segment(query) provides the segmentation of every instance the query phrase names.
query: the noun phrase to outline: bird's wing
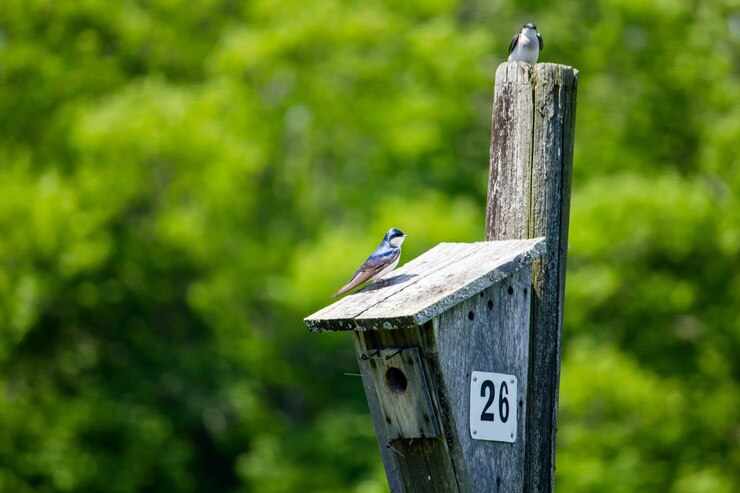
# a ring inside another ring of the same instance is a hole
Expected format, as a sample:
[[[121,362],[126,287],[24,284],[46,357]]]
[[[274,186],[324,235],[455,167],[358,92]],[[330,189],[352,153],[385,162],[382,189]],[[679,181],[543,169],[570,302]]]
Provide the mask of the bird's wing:
[[[542,52],[544,48],[544,43],[542,38],[540,34],[538,32],[537,37],[539,44],[539,48],[540,52]]]
[[[400,254],[400,249],[395,249],[379,254],[375,253],[368,257],[356,272],[351,280],[331,297],[337,297],[371,279],[395,261]]]
[[[510,44],[508,53],[511,54],[512,52],[515,48],[518,42],[519,36],[519,34],[516,34],[512,39]]]

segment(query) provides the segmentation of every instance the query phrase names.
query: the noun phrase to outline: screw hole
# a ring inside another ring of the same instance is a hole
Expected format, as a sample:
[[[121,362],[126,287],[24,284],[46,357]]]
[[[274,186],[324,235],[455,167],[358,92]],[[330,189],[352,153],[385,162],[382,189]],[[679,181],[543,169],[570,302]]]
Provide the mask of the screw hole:
[[[387,384],[391,391],[395,393],[402,393],[406,391],[408,384],[407,378],[403,372],[399,369],[394,367],[390,367],[386,372],[385,376]]]
[[[524,291],[524,295],[527,295],[528,293],[528,288],[524,288],[523,293]]]
[[[509,295],[512,295],[513,294],[513,290],[512,286],[509,286],[507,291]]]
[[[489,300],[487,304],[489,310],[492,310],[494,304],[492,300]]]
[[[475,317],[475,315],[473,311],[470,311],[468,315],[468,319],[471,321],[473,321]]]

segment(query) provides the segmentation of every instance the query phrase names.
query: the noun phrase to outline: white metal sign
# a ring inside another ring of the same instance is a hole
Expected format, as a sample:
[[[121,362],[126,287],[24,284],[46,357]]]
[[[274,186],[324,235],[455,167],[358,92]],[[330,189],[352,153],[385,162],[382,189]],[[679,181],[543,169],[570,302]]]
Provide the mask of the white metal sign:
[[[471,375],[470,388],[470,432],[473,439],[482,440],[508,442],[512,443],[516,440],[517,430],[517,381],[516,376],[489,372],[473,371]]]

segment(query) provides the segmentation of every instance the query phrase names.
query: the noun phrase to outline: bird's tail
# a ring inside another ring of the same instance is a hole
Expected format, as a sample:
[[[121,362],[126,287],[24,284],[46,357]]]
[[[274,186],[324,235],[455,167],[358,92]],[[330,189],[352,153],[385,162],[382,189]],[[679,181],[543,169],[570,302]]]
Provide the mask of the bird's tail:
[[[338,291],[331,296],[334,298],[338,297],[360,285],[368,279],[362,279],[356,275],[348,282]]]
[[[338,291],[332,295],[332,299],[340,296],[344,294],[348,291],[352,289],[351,282],[342,287],[339,291]]]

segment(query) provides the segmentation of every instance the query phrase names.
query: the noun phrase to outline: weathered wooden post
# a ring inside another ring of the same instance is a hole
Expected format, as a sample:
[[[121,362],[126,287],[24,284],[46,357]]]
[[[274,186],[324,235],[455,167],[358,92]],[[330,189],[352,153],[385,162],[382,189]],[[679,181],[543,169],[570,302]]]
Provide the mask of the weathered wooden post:
[[[467,244],[441,244],[395,271],[384,285],[372,285],[304,319],[313,332],[352,330],[364,385],[391,491],[396,492],[445,492],[552,491],[561,334],[570,193],[577,70],[554,64],[529,65],[514,62],[502,64],[497,71],[494,103],[486,234],[488,242]]]
[[[525,471],[525,429],[531,293],[531,263],[544,251],[544,239],[472,243],[442,243],[394,272],[385,286],[370,286],[304,319],[311,331],[353,330],[362,377],[391,491],[405,493],[522,491]]]
[[[533,266],[533,299],[527,425],[527,470],[525,491],[532,492],[552,491],[554,487],[555,449],[566,263],[578,71],[571,67],[549,63],[532,66],[513,62],[501,64],[497,70],[493,111],[486,235],[486,240],[499,240],[545,236],[547,240],[546,255]]]

